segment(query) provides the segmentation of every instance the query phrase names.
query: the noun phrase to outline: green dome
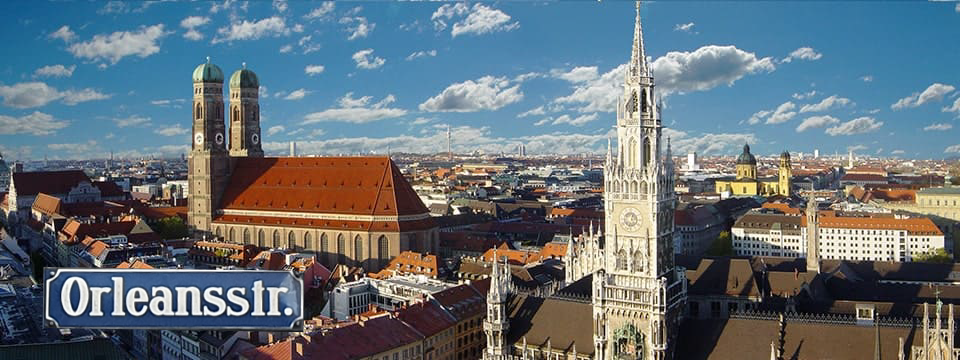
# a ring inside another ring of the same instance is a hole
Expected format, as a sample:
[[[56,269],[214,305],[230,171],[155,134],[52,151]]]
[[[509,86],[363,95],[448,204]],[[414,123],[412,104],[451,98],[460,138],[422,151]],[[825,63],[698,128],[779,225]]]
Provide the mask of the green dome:
[[[259,82],[257,76],[253,71],[244,68],[234,72],[230,79],[229,86],[232,88],[236,87],[245,88],[259,88]]]
[[[743,153],[739,156],[737,160],[737,164],[741,164],[756,165],[757,161],[755,157],[750,153],[750,149],[749,145],[745,144],[743,148]]]
[[[193,73],[193,82],[203,82],[224,83],[224,78],[223,73],[219,67],[213,64],[208,62],[197,66]]]

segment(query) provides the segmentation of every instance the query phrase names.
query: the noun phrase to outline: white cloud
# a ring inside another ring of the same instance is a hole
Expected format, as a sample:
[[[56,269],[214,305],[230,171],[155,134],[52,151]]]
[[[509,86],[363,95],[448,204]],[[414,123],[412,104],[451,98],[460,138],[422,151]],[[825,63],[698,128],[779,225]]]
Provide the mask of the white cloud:
[[[691,33],[693,32],[693,28],[695,24],[694,22],[688,22],[690,23],[680,24],[676,24],[674,28],[674,31],[679,31]]]
[[[122,127],[142,126],[146,126],[150,124],[151,118],[136,115],[132,115],[125,118],[117,118],[111,119],[116,123],[117,127]]]
[[[389,94],[379,101],[370,105],[373,96],[365,96],[358,98],[353,98],[353,92],[348,92],[338,100],[339,108],[332,108],[319,112],[312,113],[305,115],[303,125],[322,122],[333,122],[366,123],[391,118],[401,117],[406,115],[407,111],[403,109],[387,107],[392,103],[396,101],[396,96]]]
[[[4,115],[0,115],[0,135],[30,134],[35,136],[48,135],[55,133],[55,132],[68,126],[70,122],[63,120],[57,120],[51,115],[37,111],[33,113],[18,117]]]
[[[471,8],[462,2],[455,4],[445,4],[441,6],[432,14],[431,19],[434,23],[435,27],[438,31],[444,31],[448,26],[447,21],[452,21],[455,17],[461,19],[453,24],[451,32],[452,37],[469,34],[479,35],[497,32],[503,32],[515,30],[519,27],[519,22],[511,22],[511,16],[498,9],[493,8],[481,3],[475,3]]]
[[[834,117],[827,115],[822,116],[817,116],[809,117],[803,120],[801,124],[796,127],[796,132],[802,132],[808,129],[820,127],[835,124],[840,122],[840,120]]]
[[[280,13],[281,13],[285,12],[288,8],[288,4],[287,4],[286,0],[273,0],[272,4],[274,8],[275,9]]]
[[[903,150],[892,150],[890,153],[896,155],[903,154],[906,152]]]
[[[544,106],[539,106],[539,107],[526,111],[517,115],[518,118],[520,118],[533,115],[543,115],[545,114],[545,110]]]
[[[837,126],[828,128],[826,129],[825,133],[832,136],[845,135],[852,135],[866,133],[879,129],[884,123],[876,120],[870,117],[861,117],[843,123]]]
[[[166,136],[173,136],[184,135],[189,133],[189,129],[181,127],[180,124],[173,125],[175,126],[161,128],[154,130],[154,133],[159,135]]]
[[[424,125],[429,123],[436,119],[432,118],[422,117],[418,117],[409,124],[414,125]]]
[[[411,61],[415,59],[428,56],[433,57],[437,55],[437,51],[435,49],[433,50],[426,50],[416,51],[407,56],[406,59],[407,61]]]
[[[794,93],[792,96],[793,98],[798,100],[802,100],[813,97],[814,96],[818,93],[815,89],[805,93]]]
[[[497,110],[507,105],[521,101],[524,96],[520,89],[520,85],[511,83],[506,77],[494,77],[488,75],[475,80],[468,80],[464,82],[451,84],[439,94],[428,99],[419,105],[419,109],[423,111],[440,112],[471,112],[485,110]]]
[[[302,99],[311,92],[302,88],[292,91],[283,98],[286,100],[300,100]]]
[[[582,83],[595,80],[599,78],[598,67],[594,66],[582,66],[573,68],[569,71],[565,71],[558,69],[551,70],[551,76],[574,83]]]
[[[925,131],[945,131],[953,128],[952,124],[946,123],[936,123],[927,126],[922,129]]]
[[[734,151],[746,143],[756,143],[757,139],[753,134],[729,133],[722,133],[718,134],[710,133],[693,136],[688,136],[686,132],[673,130],[669,131],[674,154],[696,152],[703,155],[716,154],[726,154]],[[668,133],[668,129],[664,129],[664,134]]]
[[[284,126],[280,125],[276,125],[269,128],[268,127],[267,134],[268,136],[272,136],[285,131],[286,130]]]
[[[771,58],[759,58],[754,54],[739,49],[734,46],[726,46],[708,45],[691,52],[671,52],[653,61],[651,66],[655,74],[658,88],[661,94],[680,92],[705,91],[721,85],[731,86],[746,75],[774,71],[775,67]],[[566,104],[579,105],[578,111],[586,113],[591,112],[616,112],[617,99],[621,94],[627,64],[622,64],[599,76],[589,80],[591,69],[584,67],[577,74],[576,69],[567,72],[569,80],[585,80],[574,85],[573,93],[553,100],[558,104]],[[551,72],[555,74],[563,72]]]
[[[960,3],[958,3],[955,7],[955,12],[960,13]]]
[[[385,59],[378,57],[372,55],[374,51],[373,49],[364,49],[366,50],[361,50],[353,54],[352,58],[356,63],[357,68],[364,69],[375,69],[380,67],[384,65]]]
[[[820,102],[816,104],[807,104],[802,106],[799,113],[813,112],[817,112],[826,111],[836,106],[836,107],[845,106],[852,103],[850,99],[836,96],[838,95],[833,95],[824,99]]]
[[[793,118],[797,114],[795,111],[791,111],[796,107],[794,103],[787,101],[789,102],[784,103],[779,106],[774,110],[772,115],[766,120],[766,124],[778,124],[786,122]]]
[[[679,92],[705,91],[721,85],[731,86],[738,80],[749,74],[775,71],[775,66],[771,58],[759,58],[753,53],[747,52],[730,45],[724,46],[708,45],[691,52],[669,52],[664,56],[655,60],[651,65],[655,75],[658,87],[663,94]]]
[[[761,121],[769,115],[773,113],[773,111],[771,110],[761,110],[751,115],[751,116],[747,121],[748,124],[753,125],[760,123]]]
[[[76,68],[76,65],[66,66],[59,64],[54,65],[49,65],[39,68],[34,72],[34,76],[43,77],[71,77]]]
[[[312,35],[308,35],[301,38],[298,42],[298,44],[301,48],[303,54],[308,54],[317,51],[321,50],[321,44],[312,42]]]
[[[304,15],[304,19],[324,19],[334,10],[335,6],[334,1],[326,1],[321,4],[321,6],[313,9],[306,15]]]
[[[848,153],[849,152],[855,152],[868,149],[868,146],[862,145],[863,144],[859,144],[855,145],[847,146]]]
[[[541,120],[534,124],[535,126],[539,126],[547,124],[558,125],[564,124],[568,124],[574,126],[582,126],[590,122],[595,120],[599,117],[597,113],[593,113],[591,114],[587,114],[574,117],[566,114],[555,118],[553,117],[548,117]]]
[[[188,30],[183,34],[183,37],[189,40],[198,41],[204,38],[203,34],[196,30],[196,28],[204,25],[210,22],[210,18],[202,16],[190,16],[181,20],[180,26]]]
[[[318,75],[324,72],[325,68],[323,65],[307,65],[305,68],[305,74],[312,76],[314,75]]]
[[[293,50],[293,46],[289,44],[285,45],[283,45],[279,50],[280,53],[288,53],[292,51]]]
[[[952,145],[947,147],[944,151],[944,153],[960,153],[960,144],[956,144],[958,145]]]
[[[960,97],[958,97],[951,106],[949,106],[942,108],[943,113],[944,112],[952,112],[957,113],[958,116],[960,116]]]
[[[899,100],[891,106],[891,109],[896,110],[900,110],[906,108],[917,107],[926,103],[937,101],[941,101],[945,95],[953,91],[955,88],[954,86],[940,83],[934,83],[921,92],[915,92],[909,96],[906,97]]]
[[[814,61],[818,60],[822,57],[822,53],[817,53],[813,48],[809,47],[802,47],[797,49],[792,52],[785,58],[780,61],[784,63],[790,63],[793,59]]]
[[[93,140],[83,143],[69,143],[49,144],[47,145],[48,149],[55,151],[63,151],[69,154],[68,156],[76,156],[79,154],[83,154],[85,155],[90,152],[95,150],[97,147],[97,142]]]
[[[290,34],[291,30],[287,25],[283,17],[277,16],[266,18],[253,22],[245,20],[234,22],[228,26],[218,29],[218,35],[213,39],[213,43],[227,42],[239,40],[255,40],[266,37],[276,37]]]
[[[872,82],[874,78],[872,75],[865,75],[860,77],[860,80],[864,82]]]
[[[62,40],[67,43],[71,42],[76,38],[76,34],[72,31],[68,25],[64,25],[56,31],[47,36],[53,39],[58,39]]]
[[[360,38],[366,38],[375,28],[377,24],[368,22],[367,18],[363,17],[344,17],[339,20],[339,24],[347,25],[345,29],[350,35],[348,35],[347,40],[354,40]]]
[[[117,31],[108,35],[104,34],[95,35],[91,40],[70,45],[67,50],[76,57],[96,61],[104,61],[115,64],[124,57],[136,55],[141,58],[145,58],[160,51],[159,41],[168,34],[164,29],[163,23],[151,26],[143,26],[135,31]]]
[[[0,97],[3,97],[3,105],[15,108],[30,108],[43,106],[55,100],[60,100],[65,104],[70,105],[74,105],[81,102],[106,99],[112,96],[108,94],[104,94],[89,88],[78,90],[72,90],[60,91],[42,82],[28,82],[24,83],[18,83],[11,86],[0,85]]]

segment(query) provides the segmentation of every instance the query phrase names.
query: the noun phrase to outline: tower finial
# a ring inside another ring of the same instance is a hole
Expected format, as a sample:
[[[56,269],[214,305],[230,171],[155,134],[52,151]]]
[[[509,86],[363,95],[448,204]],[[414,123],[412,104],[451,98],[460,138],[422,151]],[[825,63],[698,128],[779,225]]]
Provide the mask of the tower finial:
[[[206,56],[206,63],[209,64],[210,64],[211,60],[211,57],[210,56]]]
[[[245,69],[246,69],[247,65],[246,62],[242,62],[242,68]]]

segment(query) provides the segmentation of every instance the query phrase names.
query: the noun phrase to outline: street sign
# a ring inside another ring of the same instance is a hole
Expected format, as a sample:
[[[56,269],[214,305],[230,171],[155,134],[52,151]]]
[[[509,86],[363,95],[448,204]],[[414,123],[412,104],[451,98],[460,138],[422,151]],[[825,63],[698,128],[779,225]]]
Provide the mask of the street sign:
[[[303,281],[290,271],[151,269],[106,269],[46,268],[45,273],[45,316],[48,326],[63,328],[136,329],[207,329],[230,330],[273,330],[294,331],[302,328],[303,312]]]

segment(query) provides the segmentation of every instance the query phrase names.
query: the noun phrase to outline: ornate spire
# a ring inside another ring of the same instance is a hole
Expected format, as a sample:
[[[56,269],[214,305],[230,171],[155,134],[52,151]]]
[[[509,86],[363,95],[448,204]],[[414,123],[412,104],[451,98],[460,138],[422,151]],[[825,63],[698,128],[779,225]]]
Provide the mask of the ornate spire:
[[[635,35],[633,45],[632,54],[629,69],[629,73],[630,77],[637,76],[649,76],[644,46],[640,12],[641,1],[637,1],[636,4],[637,16],[636,14]]]

